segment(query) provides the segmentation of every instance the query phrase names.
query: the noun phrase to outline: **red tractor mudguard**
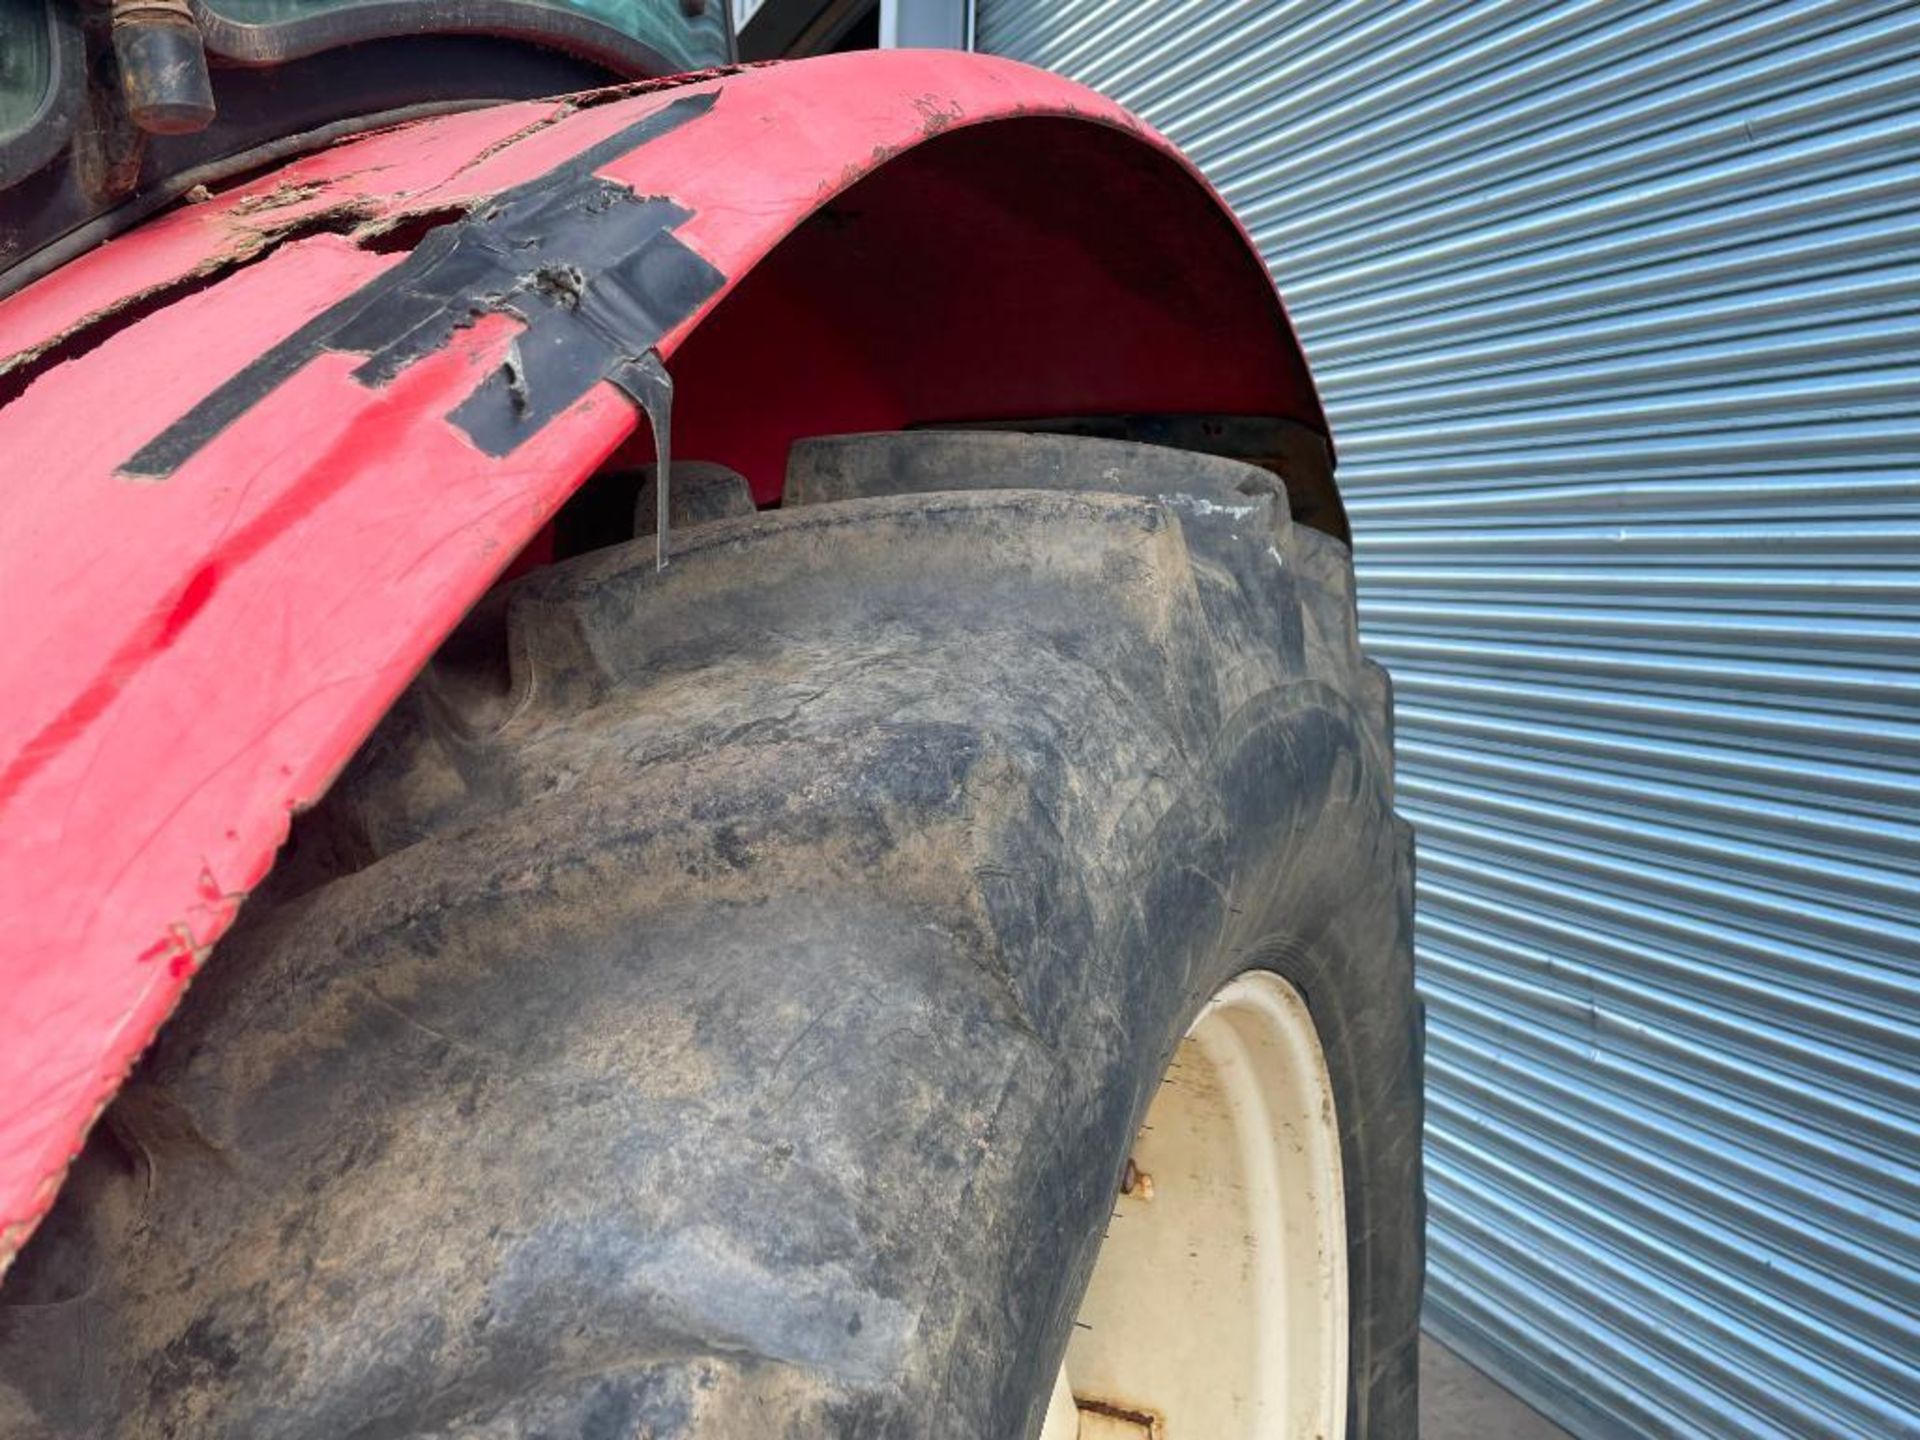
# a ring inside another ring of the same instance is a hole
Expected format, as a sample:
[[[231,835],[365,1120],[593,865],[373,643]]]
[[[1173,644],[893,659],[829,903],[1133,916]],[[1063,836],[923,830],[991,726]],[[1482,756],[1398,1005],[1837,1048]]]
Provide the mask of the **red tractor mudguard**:
[[[673,453],[732,464],[771,501],[793,436],[951,420],[1150,412],[1278,416],[1325,428],[1302,357],[1262,264],[1231,217],[1166,142],[1099,95],[1015,64],[951,54],[887,52],[704,75],[550,103],[501,105],[364,136],[165,215],[0,303],[0,612],[9,624],[0,662],[0,914],[0,1267],[24,1242],[93,1121],[275,856],[294,812],[315,799],[450,629],[590,472],[647,434],[629,397],[649,351],[673,363]]]

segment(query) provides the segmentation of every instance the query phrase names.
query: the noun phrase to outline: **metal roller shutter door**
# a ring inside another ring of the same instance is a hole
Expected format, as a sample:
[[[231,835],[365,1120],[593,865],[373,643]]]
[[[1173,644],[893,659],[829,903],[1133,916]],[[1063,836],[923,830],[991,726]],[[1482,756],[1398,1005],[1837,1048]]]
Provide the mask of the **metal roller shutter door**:
[[[1398,682],[1402,808],[1420,833],[1419,951],[1429,1017],[1430,1325],[1582,1434],[1803,1437],[1920,1435],[1920,803],[1920,9],[1909,3],[1147,3],[1143,0],[978,0],[978,47],[1063,71],[1119,97],[1189,147],[1247,221],[1290,301],[1329,404],[1356,531],[1365,637]]]

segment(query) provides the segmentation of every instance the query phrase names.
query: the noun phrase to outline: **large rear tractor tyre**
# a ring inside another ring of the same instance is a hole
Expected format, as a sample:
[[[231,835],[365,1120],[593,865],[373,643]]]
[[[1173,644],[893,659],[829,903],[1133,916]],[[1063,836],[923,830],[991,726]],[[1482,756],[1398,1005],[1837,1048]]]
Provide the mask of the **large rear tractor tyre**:
[[[651,539],[599,551],[525,577],[450,643],[314,814],[103,1124],[0,1298],[0,1436],[273,1440],[872,1437],[1413,1437],[1421,1244],[1419,1023],[1410,974],[1410,834],[1392,813],[1388,688],[1358,651],[1345,547],[1293,522],[1270,475],[1236,462],[1097,439],[925,432],[818,440],[796,448],[786,507],[677,528],[672,566],[656,574]]]

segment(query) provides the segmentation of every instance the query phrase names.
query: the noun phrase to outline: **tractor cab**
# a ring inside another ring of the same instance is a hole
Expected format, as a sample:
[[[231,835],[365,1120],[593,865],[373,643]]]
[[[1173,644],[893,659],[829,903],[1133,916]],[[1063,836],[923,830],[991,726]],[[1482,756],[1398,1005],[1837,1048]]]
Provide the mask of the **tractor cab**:
[[[193,190],[358,131],[438,111],[708,68],[730,59],[733,40],[723,0],[152,0],[0,0],[0,296]]]

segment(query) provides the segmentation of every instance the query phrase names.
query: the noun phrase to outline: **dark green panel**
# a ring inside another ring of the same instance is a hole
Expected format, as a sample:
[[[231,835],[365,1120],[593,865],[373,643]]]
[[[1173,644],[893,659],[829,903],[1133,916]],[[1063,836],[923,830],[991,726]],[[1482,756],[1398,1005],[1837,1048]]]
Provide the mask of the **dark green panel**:
[[[667,71],[700,68],[726,62],[728,49],[723,0],[710,0],[701,15],[689,17],[679,0],[418,0],[207,0],[203,9],[214,21],[209,38],[217,48],[228,48],[220,32],[221,23],[247,32],[231,49],[251,59],[282,58],[324,47],[323,29],[362,38],[377,34],[461,31],[503,33],[555,23],[562,43],[572,41],[596,49],[593,32],[600,31],[609,52],[640,46],[663,59]]]
[[[43,0],[0,0],[0,144],[4,144],[30,126],[46,103],[55,72],[48,11]]]

